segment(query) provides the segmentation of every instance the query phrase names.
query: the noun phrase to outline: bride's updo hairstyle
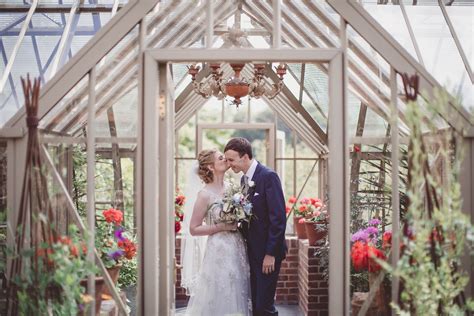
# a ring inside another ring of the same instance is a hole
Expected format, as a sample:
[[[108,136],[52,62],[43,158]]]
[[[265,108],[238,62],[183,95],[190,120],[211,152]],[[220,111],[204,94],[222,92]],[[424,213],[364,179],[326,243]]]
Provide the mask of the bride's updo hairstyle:
[[[198,155],[198,175],[206,184],[212,182],[214,177],[213,172],[209,169],[209,165],[210,165],[214,164],[215,160],[215,153],[218,151],[215,149],[205,149],[207,150],[202,150]]]

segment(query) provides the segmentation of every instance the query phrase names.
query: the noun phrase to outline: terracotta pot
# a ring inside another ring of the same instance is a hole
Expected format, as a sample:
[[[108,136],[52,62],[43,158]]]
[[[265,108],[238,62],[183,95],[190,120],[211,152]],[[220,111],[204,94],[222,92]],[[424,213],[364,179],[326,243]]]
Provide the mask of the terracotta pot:
[[[374,297],[367,311],[366,315],[383,316],[387,316],[391,315],[391,310],[389,304],[391,299],[390,295],[384,287],[383,282],[379,288],[376,292]],[[351,304],[351,311],[352,315],[358,315],[358,314],[366,300],[368,299],[369,292],[354,292],[352,297]],[[369,288],[373,283],[378,274],[376,273],[369,272]]]
[[[110,276],[112,280],[114,285],[116,285],[119,277],[119,273],[122,266],[123,265],[116,265],[114,266],[106,269]],[[103,292],[104,295],[112,296],[112,295],[107,286],[105,284]]]
[[[325,238],[327,234],[327,230],[325,224],[325,222],[305,222],[305,227],[307,236],[309,241],[309,245],[314,246],[318,241],[323,239]],[[317,229],[316,225],[318,224],[320,228],[321,229]]]
[[[300,225],[299,220],[304,217],[298,216],[294,216],[293,218],[294,224],[294,228],[298,239],[306,239],[308,238],[306,232],[305,224],[303,223],[301,223]]]
[[[102,277],[96,277],[95,280],[95,313],[96,315],[100,315],[100,310],[102,299],[103,289],[106,287],[104,278]],[[86,294],[87,292],[87,279],[84,279],[80,281],[81,285],[86,288]],[[87,308],[82,312],[78,314],[81,315],[89,315],[87,312],[86,314]]]

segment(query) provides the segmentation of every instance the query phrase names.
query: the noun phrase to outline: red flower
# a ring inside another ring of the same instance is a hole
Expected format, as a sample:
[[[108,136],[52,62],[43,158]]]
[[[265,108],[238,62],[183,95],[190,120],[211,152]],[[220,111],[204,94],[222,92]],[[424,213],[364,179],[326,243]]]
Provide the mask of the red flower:
[[[382,238],[382,248],[387,249],[391,247],[392,239],[392,232],[390,231],[385,231]]]
[[[126,238],[122,241],[119,241],[117,244],[119,247],[123,249],[125,253],[125,257],[130,260],[131,259],[135,256],[136,252],[136,245],[130,240]]]
[[[299,211],[302,212],[302,213],[307,211],[307,206],[306,205],[302,205],[299,207]]]
[[[381,250],[376,248],[373,246],[368,246],[368,252],[369,262],[368,269],[369,267],[369,272],[375,272],[379,271],[382,267],[373,259],[376,258],[386,260],[386,258],[384,254]]]
[[[300,200],[300,204],[305,204],[307,205],[311,203],[310,199],[305,197],[306,198],[304,198]]]
[[[363,242],[359,241],[358,241],[353,244],[351,251],[351,257],[353,266],[356,271],[361,271],[367,269],[368,265],[367,246],[367,244]]]
[[[294,204],[296,202],[296,198],[297,197],[291,196],[288,201],[289,203]]]
[[[354,145],[353,149],[354,147],[354,152],[361,152],[361,148],[358,146]]]
[[[123,212],[120,210],[118,210],[111,208],[110,209],[103,211],[103,215],[108,223],[115,223],[116,225],[120,225],[123,220]]]
[[[386,260],[384,253],[379,249],[372,245],[361,241],[358,241],[353,244],[351,251],[351,257],[353,266],[356,271],[360,271],[368,269],[369,272],[375,272],[380,271],[381,267],[375,260],[375,258]]]
[[[185,200],[185,196],[181,195],[178,195],[175,199],[175,204],[180,205],[178,206],[182,206],[184,204]]]
[[[286,214],[287,214],[291,211],[291,207],[287,205],[286,208]]]
[[[181,230],[181,226],[180,222],[175,222],[175,233],[177,233]]]

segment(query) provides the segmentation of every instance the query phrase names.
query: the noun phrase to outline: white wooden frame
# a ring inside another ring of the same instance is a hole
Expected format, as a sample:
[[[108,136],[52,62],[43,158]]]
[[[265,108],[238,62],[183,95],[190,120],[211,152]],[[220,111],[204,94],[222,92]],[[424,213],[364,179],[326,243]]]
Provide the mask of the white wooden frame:
[[[162,80],[167,77],[163,72],[168,72],[163,63],[180,62],[205,62],[233,61],[250,62],[255,61],[282,62],[299,62],[328,63],[330,76],[329,87],[330,104],[328,137],[329,141],[329,171],[331,220],[329,231],[329,238],[332,244],[329,256],[331,264],[329,271],[329,314],[334,315],[350,315],[348,290],[350,282],[349,267],[349,239],[347,234],[349,221],[348,172],[349,159],[348,155],[345,92],[347,87],[344,83],[343,51],[335,49],[207,49],[149,49],[144,53],[143,109],[150,114],[144,114],[143,139],[138,145],[143,152],[143,173],[144,185],[141,198],[144,203],[142,216],[144,220],[140,222],[139,233],[144,243],[142,250],[143,261],[140,268],[146,271],[146,277],[142,275],[139,281],[144,292],[141,301],[146,314],[168,315],[173,313],[170,297],[174,296],[172,284],[172,260],[174,245],[172,222],[166,219],[172,218],[168,213],[173,199],[174,177],[161,174],[174,170],[172,163],[174,155],[174,147],[170,140],[174,138],[173,116],[174,112],[170,106],[168,88]]]

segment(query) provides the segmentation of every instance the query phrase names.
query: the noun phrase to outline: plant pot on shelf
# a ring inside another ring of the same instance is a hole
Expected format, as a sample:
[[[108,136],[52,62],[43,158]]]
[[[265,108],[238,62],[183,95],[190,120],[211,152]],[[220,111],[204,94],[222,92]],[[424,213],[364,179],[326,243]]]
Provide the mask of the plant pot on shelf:
[[[294,228],[298,239],[307,239],[307,237],[305,225],[304,223],[299,223],[300,219],[304,218],[301,216],[294,216],[293,218],[294,224]]]
[[[106,269],[110,276],[112,280],[114,285],[116,285],[117,284],[120,273],[120,270],[122,266],[123,265],[119,264],[112,267]],[[112,294],[106,284],[104,287],[103,294],[108,296],[112,296]]]
[[[326,223],[322,221],[318,222],[315,222],[307,221],[304,223],[307,237],[308,237],[309,245],[314,246],[318,241],[323,239],[326,237],[327,233]]]
[[[383,316],[387,316],[391,315],[390,301],[391,301],[390,293],[390,289],[386,289],[383,282],[382,282],[379,287],[376,291],[375,295],[368,308],[366,315]],[[352,297],[351,304],[351,309],[352,315],[358,315],[364,304],[368,299],[370,292],[354,292]],[[376,272],[369,272],[369,287],[373,287],[374,282],[377,277],[378,273]]]
[[[102,299],[103,289],[106,287],[104,278],[102,277],[96,277],[95,280],[95,315],[100,315],[100,311]],[[87,286],[88,280],[84,279],[80,281],[81,285],[86,288],[86,294],[87,292]],[[85,310],[78,314],[81,316],[84,315],[88,315],[90,314],[86,313],[87,309],[87,307]]]

